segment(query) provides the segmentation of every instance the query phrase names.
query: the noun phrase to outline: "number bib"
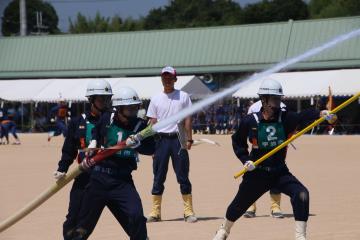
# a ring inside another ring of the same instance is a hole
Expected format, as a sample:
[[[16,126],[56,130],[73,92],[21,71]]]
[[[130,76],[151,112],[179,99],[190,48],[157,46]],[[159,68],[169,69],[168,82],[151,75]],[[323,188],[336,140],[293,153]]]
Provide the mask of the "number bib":
[[[107,130],[107,134],[105,142],[105,148],[110,147],[115,145],[119,142],[126,140],[133,132],[126,130],[123,129],[117,126],[112,123]],[[117,157],[126,158],[133,158],[137,159],[137,153],[132,149],[126,149],[124,150],[119,151],[115,154]]]
[[[90,142],[90,141],[92,138],[92,130],[95,126],[95,125],[87,121],[86,124],[86,136],[85,140],[86,142],[86,146],[88,146]]]
[[[67,108],[63,107],[62,107],[60,108],[59,108],[57,117],[58,116],[60,118],[65,118],[67,113]]]
[[[281,144],[285,141],[285,132],[282,123],[276,122],[278,123],[259,123],[258,126],[258,144],[260,149],[269,150],[274,148]]]

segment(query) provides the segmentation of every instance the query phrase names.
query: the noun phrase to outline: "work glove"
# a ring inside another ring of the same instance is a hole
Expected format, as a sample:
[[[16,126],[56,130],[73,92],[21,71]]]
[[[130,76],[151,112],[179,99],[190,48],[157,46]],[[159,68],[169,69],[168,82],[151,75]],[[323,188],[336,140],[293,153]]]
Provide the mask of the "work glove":
[[[125,142],[126,146],[127,147],[132,148],[136,148],[140,146],[141,144],[141,139],[139,135],[137,134],[133,135],[131,135],[127,138]]]
[[[53,119],[52,117],[50,120],[51,123],[54,123],[55,121],[54,117]]]
[[[97,146],[97,141],[95,140],[91,140],[88,146],[89,149],[96,148]],[[93,156],[94,154],[95,156],[95,151],[90,151],[92,150],[85,152],[86,159],[87,158],[89,158]]]
[[[257,167],[255,166],[253,161],[249,160],[250,161],[246,161],[244,165],[244,169],[245,167],[247,171],[252,171]]]
[[[62,178],[67,174],[64,172],[55,171],[53,174],[54,178],[57,180],[61,179]]]
[[[88,157],[84,158],[82,162],[80,164],[82,169],[86,171],[90,169],[91,167],[95,165],[95,161],[91,158],[86,158]]]
[[[95,140],[91,140],[88,146],[88,148],[96,148],[97,144],[97,141]]]
[[[330,124],[334,124],[337,120],[337,115],[335,114],[330,113],[330,111],[326,110],[324,110],[320,112],[320,116],[325,118],[326,121]]]
[[[125,142],[126,146],[132,148],[136,148],[140,146],[142,140],[148,137],[152,136],[157,132],[152,129],[152,125],[151,124],[136,134],[135,135],[131,135],[127,138]]]

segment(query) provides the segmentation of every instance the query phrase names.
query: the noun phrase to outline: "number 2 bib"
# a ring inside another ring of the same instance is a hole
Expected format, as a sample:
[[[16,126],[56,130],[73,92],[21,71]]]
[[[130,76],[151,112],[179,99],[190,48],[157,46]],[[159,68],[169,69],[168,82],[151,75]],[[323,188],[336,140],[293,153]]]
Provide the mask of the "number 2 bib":
[[[283,125],[281,121],[281,114],[280,112],[279,120],[278,122],[272,123],[263,123],[259,122],[258,117],[255,113],[254,115],[256,122],[257,120],[258,126],[258,145],[260,149],[266,150],[270,150],[276,147],[281,144],[286,140],[285,135],[285,133]]]

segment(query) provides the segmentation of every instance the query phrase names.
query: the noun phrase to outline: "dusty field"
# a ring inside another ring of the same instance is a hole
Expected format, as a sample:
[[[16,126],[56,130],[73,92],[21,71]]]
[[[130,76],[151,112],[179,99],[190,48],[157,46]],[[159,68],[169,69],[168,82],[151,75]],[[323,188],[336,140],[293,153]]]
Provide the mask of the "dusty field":
[[[360,239],[360,136],[305,136],[295,142],[297,150],[289,149],[288,164],[293,173],[309,188],[311,196],[311,203],[308,233],[309,239],[316,240],[334,239],[355,240]],[[228,204],[232,200],[240,181],[235,181],[232,176],[237,171],[241,169],[241,165],[232,152],[230,136],[205,136],[221,143],[221,147],[202,145],[195,147],[191,151],[191,180],[193,185],[194,207],[200,221],[195,224],[184,223],[182,219],[182,204],[178,186],[173,172],[170,166],[167,180],[162,213],[164,222],[148,224],[149,237],[153,240],[175,240],[186,239],[207,240],[211,239],[221,222]],[[52,173],[56,168],[63,139],[59,137],[48,143],[44,134],[19,135],[23,144],[19,146],[0,146],[0,222],[34,198],[53,183]],[[11,228],[0,234],[1,240],[24,240],[61,239],[62,226],[67,208],[70,184],[43,205]],[[261,240],[265,239],[282,240],[293,239],[293,220],[289,197],[283,196],[282,208],[287,217],[283,219],[272,219],[269,215],[269,195],[265,194],[258,202],[258,217],[254,219],[240,219],[233,228],[229,239]],[[150,211],[152,178],[151,159],[143,156],[138,171],[134,173],[135,182],[142,199],[146,215]],[[104,240],[117,239],[129,239],[107,209],[102,216],[91,238]]]

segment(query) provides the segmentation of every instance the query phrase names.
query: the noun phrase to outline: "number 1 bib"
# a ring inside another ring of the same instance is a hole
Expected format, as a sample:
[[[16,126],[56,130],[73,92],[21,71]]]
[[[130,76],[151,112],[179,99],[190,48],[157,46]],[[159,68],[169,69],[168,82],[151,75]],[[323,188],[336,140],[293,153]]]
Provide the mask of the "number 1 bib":
[[[107,134],[105,143],[105,147],[110,147],[115,145],[119,142],[126,140],[133,132],[121,128],[112,123],[107,130]],[[137,153],[132,149],[125,149],[117,152],[115,155],[119,157],[126,158],[133,158],[137,159]]]

